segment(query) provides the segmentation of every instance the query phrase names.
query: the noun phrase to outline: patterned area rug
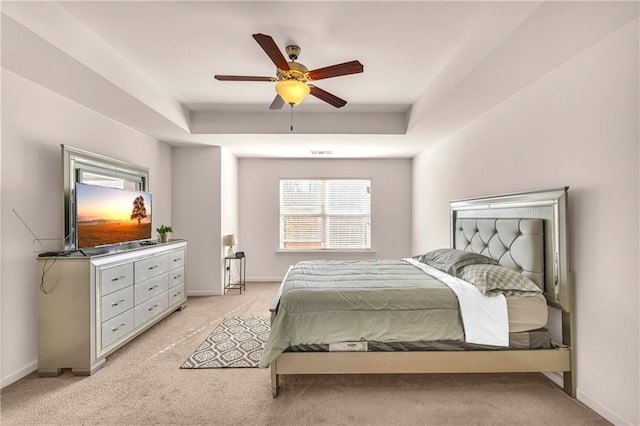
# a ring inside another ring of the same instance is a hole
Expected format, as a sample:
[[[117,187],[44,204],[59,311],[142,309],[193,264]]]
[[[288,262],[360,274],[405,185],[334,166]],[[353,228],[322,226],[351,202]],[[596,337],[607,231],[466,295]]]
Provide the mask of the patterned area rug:
[[[269,318],[253,317],[248,318],[234,317],[227,317],[216,328],[184,363],[180,368],[186,369],[201,368],[257,368],[266,341],[269,335]]]

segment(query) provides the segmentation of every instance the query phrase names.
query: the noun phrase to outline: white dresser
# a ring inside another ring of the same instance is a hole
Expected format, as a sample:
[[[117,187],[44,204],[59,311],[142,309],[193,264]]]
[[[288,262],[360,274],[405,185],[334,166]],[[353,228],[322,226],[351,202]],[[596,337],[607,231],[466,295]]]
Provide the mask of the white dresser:
[[[39,325],[38,372],[40,376],[58,376],[63,368],[71,368],[74,375],[91,375],[103,365],[107,356],[171,313],[186,306],[187,281],[186,276],[187,242],[182,239],[167,243],[92,256],[84,256],[78,253],[67,257],[47,257],[38,259],[38,278],[41,284],[39,295]]]

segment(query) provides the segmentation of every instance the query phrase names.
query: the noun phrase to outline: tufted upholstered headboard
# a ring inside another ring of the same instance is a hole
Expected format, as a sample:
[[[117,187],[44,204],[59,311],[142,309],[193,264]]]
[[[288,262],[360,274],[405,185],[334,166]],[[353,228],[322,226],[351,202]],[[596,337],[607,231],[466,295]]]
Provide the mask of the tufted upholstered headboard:
[[[451,217],[451,247],[478,252],[498,260],[502,265],[521,272],[535,282],[541,287],[549,305],[556,307],[566,313],[570,313],[572,308],[572,285],[570,278],[568,256],[567,195],[568,187],[550,190],[519,193],[451,201],[450,205]]]
[[[544,247],[543,224],[542,219],[470,218],[465,219],[457,219],[455,225],[454,248],[479,253],[496,260],[503,266],[518,272],[535,282],[540,288],[544,290]]]

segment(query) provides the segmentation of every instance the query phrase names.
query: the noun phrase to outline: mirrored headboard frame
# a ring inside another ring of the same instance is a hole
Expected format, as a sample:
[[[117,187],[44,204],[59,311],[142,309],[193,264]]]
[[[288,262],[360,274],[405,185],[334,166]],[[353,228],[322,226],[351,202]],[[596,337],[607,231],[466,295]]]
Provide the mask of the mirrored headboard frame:
[[[567,207],[568,187],[556,189],[496,195],[487,197],[456,200],[450,202],[451,224],[451,247],[454,247],[456,220],[466,218],[537,218],[543,220],[544,228],[545,262],[544,295],[549,305],[568,313],[572,311],[573,296],[568,253],[568,234]]]

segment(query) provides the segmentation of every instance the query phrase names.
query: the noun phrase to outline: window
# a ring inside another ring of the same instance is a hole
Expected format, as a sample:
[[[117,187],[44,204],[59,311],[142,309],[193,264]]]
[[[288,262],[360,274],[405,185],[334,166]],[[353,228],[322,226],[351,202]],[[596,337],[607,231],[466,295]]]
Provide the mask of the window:
[[[371,181],[350,179],[337,180],[308,179],[300,180],[282,179],[280,183],[280,249],[371,249],[370,219],[371,205]]]
[[[77,182],[120,189],[133,190],[141,190],[141,181],[135,177],[121,176],[110,176],[107,174],[102,174],[81,169],[77,169],[77,173],[78,175]]]

